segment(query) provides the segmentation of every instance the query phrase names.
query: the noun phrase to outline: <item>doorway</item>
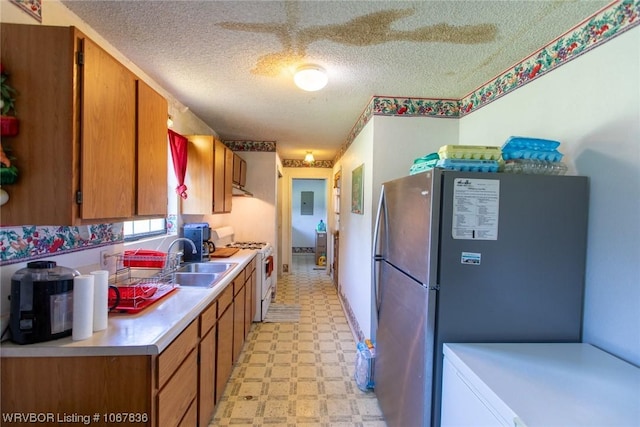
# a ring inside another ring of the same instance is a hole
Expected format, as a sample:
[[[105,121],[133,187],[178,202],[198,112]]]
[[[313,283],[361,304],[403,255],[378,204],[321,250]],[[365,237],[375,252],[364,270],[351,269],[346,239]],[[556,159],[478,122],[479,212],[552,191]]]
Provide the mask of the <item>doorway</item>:
[[[299,253],[308,253],[315,249],[315,231],[320,219],[326,223],[327,235],[330,236],[334,229],[333,202],[332,192],[333,180],[333,170],[329,168],[316,168],[286,167],[282,169],[283,179],[279,180],[279,191],[278,196],[280,208],[280,233],[278,253],[279,257],[279,273],[286,274],[290,272],[294,250]],[[306,226],[296,222],[294,230],[293,219],[300,216],[300,194],[293,195],[294,182],[296,182],[296,191],[303,191],[297,185],[305,180],[313,180],[317,187],[313,187],[314,197],[314,206],[313,215],[304,216],[308,218]],[[307,233],[307,239],[299,240],[299,233]],[[327,252],[327,266],[331,265],[331,254]],[[329,252],[331,252],[332,241],[329,237],[327,244]],[[296,235],[295,244],[293,238],[294,231]]]
[[[292,257],[301,256],[313,257],[317,267],[326,267],[327,252],[326,243],[326,230],[328,218],[327,180],[322,178],[294,178],[292,182],[291,201],[291,249]]]

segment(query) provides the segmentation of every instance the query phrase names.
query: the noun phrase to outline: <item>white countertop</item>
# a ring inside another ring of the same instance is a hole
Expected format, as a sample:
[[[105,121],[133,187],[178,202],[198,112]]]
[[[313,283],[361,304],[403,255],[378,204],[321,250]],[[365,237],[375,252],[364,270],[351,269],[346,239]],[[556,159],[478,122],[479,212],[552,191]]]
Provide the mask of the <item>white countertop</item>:
[[[487,399],[491,399],[494,408],[500,412],[500,406],[504,405],[518,417],[521,425],[528,427],[547,427],[556,426],[571,427],[640,426],[640,369],[589,344],[577,343],[533,343],[513,344],[444,344],[444,355],[467,380]]]
[[[56,340],[26,345],[19,345],[8,342],[0,344],[0,357],[58,357],[81,356],[126,355],[151,355],[160,353],[222,292],[252,259],[257,252],[252,250],[241,250],[231,257],[211,259],[215,262],[230,262],[238,264],[212,288],[182,287],[137,314],[109,314],[108,328],[104,331],[96,332],[88,339],[74,342],[70,336]]]

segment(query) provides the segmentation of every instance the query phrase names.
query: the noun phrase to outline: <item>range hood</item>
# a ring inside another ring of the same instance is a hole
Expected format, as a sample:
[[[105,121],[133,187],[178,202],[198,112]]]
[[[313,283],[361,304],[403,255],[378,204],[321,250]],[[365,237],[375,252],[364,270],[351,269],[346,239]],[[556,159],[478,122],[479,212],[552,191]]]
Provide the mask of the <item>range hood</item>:
[[[242,187],[237,184],[233,183],[235,184],[232,184],[232,196],[237,197],[254,197],[253,193],[250,192],[246,190]]]

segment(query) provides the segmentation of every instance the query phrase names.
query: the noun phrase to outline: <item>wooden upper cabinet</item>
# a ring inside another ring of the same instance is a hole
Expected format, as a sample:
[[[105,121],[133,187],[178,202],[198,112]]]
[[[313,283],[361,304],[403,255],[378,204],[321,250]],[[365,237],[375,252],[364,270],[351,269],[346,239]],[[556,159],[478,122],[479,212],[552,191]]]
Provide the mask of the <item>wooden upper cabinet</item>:
[[[82,85],[81,98],[81,205],[81,219],[129,218],[134,215],[135,202],[136,104],[136,82],[133,74],[100,47],[87,38],[83,38],[81,42],[84,58],[79,67]]]
[[[160,124],[149,121],[137,123],[143,156],[137,158],[151,162],[136,165],[136,119],[147,115],[145,93],[140,96],[141,115],[137,115],[136,92],[136,76],[103,49],[74,27],[64,27],[2,23],[0,35],[2,62],[11,76],[11,84],[16,90],[17,117],[21,122],[18,136],[3,139],[3,148],[9,151],[19,172],[18,182],[3,187],[10,195],[9,202],[1,207],[0,225],[77,225],[130,219],[138,215],[166,214],[166,170],[166,101],[160,115],[160,100],[154,101],[154,120],[164,120],[161,143],[159,136]],[[140,184],[144,181],[154,183],[160,195],[149,193],[149,187]],[[149,140],[165,145],[162,149],[150,148]],[[164,174],[160,181],[145,174]],[[163,207],[150,206],[159,202]]]
[[[224,145],[221,141],[220,144],[224,146],[225,150],[225,158],[224,181],[224,212],[231,212],[232,206],[232,195],[233,173],[233,156],[234,154],[232,150]]]
[[[224,144],[219,141],[215,141],[214,146],[214,158],[213,181],[213,213],[222,213],[226,212],[225,206],[226,194],[225,172],[226,168],[226,154],[228,149]]]
[[[240,166],[240,176],[239,185],[243,188],[246,184],[247,164],[247,162],[243,159],[241,159]]]
[[[166,99],[159,94],[141,80],[137,80],[137,196],[136,215],[142,216],[157,215],[167,216],[167,178],[168,174],[167,157],[168,148],[167,135],[167,119],[168,107]]]
[[[213,136],[209,135],[191,135],[187,137],[189,141],[187,168],[185,179],[187,190],[188,198],[182,201],[182,214],[188,214],[231,213],[233,160],[233,151],[227,147]]]
[[[233,155],[233,184],[237,185],[244,188],[246,181],[246,171],[247,165],[245,160],[237,154],[235,152]]]
[[[207,214],[213,212],[213,193],[214,195],[213,182],[214,148],[214,137],[205,135],[189,135],[188,140],[187,167],[184,182],[187,188],[187,198],[182,200],[181,210],[183,214]]]

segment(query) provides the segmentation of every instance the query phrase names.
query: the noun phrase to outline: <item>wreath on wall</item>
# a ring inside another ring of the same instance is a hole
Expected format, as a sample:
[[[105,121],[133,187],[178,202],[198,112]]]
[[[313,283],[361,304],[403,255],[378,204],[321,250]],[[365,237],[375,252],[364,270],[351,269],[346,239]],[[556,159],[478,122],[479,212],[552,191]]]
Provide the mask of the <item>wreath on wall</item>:
[[[7,154],[9,150],[5,151],[3,144],[7,137],[11,137],[17,135],[19,131],[19,122],[16,117],[15,100],[16,91],[8,83],[9,76],[5,69],[3,64],[0,63],[0,133],[2,137],[0,141],[0,185],[6,185],[15,183],[18,177],[18,170],[12,162],[14,158]],[[0,204],[5,204],[8,200],[8,195],[5,190],[0,189]]]

